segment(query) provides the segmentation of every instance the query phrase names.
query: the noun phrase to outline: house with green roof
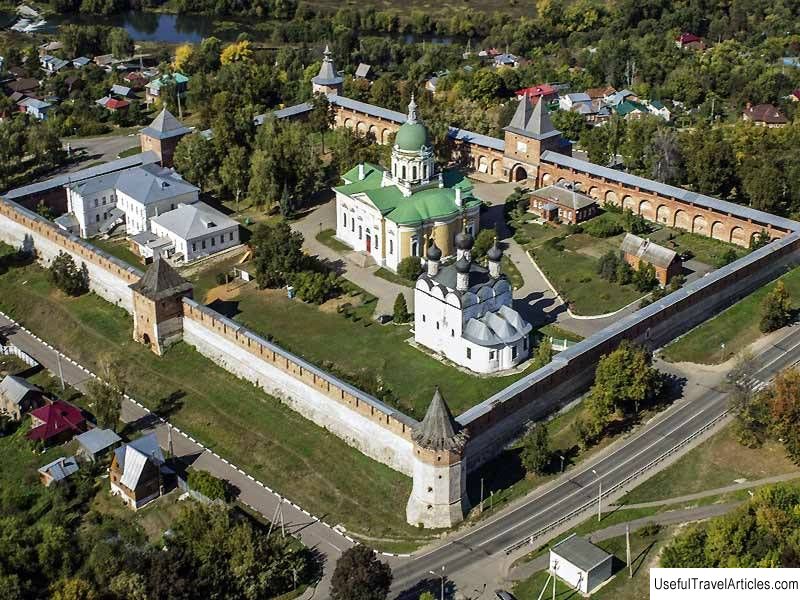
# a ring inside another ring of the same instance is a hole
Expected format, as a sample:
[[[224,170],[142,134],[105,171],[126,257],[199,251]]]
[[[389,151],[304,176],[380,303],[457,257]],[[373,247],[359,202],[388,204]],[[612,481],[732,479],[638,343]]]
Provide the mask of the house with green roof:
[[[417,117],[415,101],[412,96],[406,121],[397,132],[389,169],[370,163],[361,163],[342,175],[343,183],[335,188],[337,211],[336,238],[377,263],[395,271],[401,260],[409,256],[424,258],[427,248],[435,243],[445,256],[455,255],[455,236],[464,230],[475,236],[479,227],[480,200],[474,196],[472,183],[457,170],[439,170],[436,166],[427,128]]]
[[[164,87],[173,82],[175,86],[176,93],[182,97],[185,95],[190,77],[180,73],[171,74],[167,73],[151,81],[145,86],[145,100],[146,104],[151,104],[159,99],[162,87]]]
[[[626,119],[636,119],[640,118],[644,115],[648,114],[648,109],[642,104],[638,102],[630,100],[625,100],[614,106],[614,109],[618,115]]]

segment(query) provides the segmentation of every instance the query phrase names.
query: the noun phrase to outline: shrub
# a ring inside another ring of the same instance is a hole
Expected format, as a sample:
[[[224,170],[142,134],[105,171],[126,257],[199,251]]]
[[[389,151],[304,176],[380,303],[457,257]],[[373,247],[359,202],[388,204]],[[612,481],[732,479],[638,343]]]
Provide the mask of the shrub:
[[[309,271],[303,271],[292,275],[292,284],[295,288],[297,296],[303,301],[318,304],[320,304],[337,295],[341,289],[338,278],[334,272],[324,273]]]
[[[610,250],[599,258],[597,266],[597,272],[600,276],[602,278],[610,282],[616,282],[618,278],[618,271],[621,260],[616,251]]]
[[[401,277],[410,281],[414,281],[418,278],[422,271],[422,265],[419,257],[414,256],[410,256],[401,260],[397,269],[397,274]]]
[[[762,312],[760,324],[760,329],[762,333],[767,333],[778,329],[786,325],[790,322],[792,317],[791,306],[791,300],[783,282],[779,281],[764,299],[762,303]]]
[[[588,234],[594,237],[603,238],[611,237],[621,233],[625,230],[620,223],[609,214],[606,213],[583,224],[583,231]]]
[[[217,284],[220,285],[225,285],[227,282],[227,275],[229,275],[225,272],[221,272],[216,275],[215,279]]]
[[[408,322],[410,318],[405,297],[402,293],[398,293],[393,308],[393,322],[399,324]]]
[[[641,292],[648,292],[653,290],[658,284],[654,267],[652,265],[645,263],[640,263],[638,270],[633,274],[633,283],[637,290]]]
[[[70,296],[79,296],[89,290],[89,280],[88,269],[85,263],[82,263],[80,268],[76,265],[72,256],[61,250],[49,267],[50,277],[55,286]]]
[[[722,267],[733,262],[738,259],[738,254],[734,249],[730,248],[726,250],[726,251],[717,261],[717,267]]]
[[[230,484],[225,480],[218,478],[207,471],[197,470],[192,470],[188,472],[187,482],[190,488],[213,501],[218,499],[229,502],[233,495],[233,490]]]
[[[473,259],[477,260],[483,258],[491,247],[493,245],[496,234],[495,229],[483,229],[478,234],[471,252]]]

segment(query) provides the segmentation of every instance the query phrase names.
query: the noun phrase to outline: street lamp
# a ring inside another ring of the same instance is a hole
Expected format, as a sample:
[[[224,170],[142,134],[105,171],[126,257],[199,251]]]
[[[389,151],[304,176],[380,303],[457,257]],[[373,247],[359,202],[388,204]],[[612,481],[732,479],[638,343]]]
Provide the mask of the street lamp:
[[[602,487],[602,483],[600,477],[594,468],[590,470],[596,477],[599,485],[598,492],[598,522],[602,521],[601,520],[601,509]]]
[[[433,571],[428,572],[435,577],[441,577],[441,600],[444,600],[445,596],[445,565],[442,565],[441,569],[441,573],[440,575]]]
[[[561,463],[561,468],[560,470],[563,474],[564,468],[564,464],[565,458],[563,455],[559,455],[559,456]]]

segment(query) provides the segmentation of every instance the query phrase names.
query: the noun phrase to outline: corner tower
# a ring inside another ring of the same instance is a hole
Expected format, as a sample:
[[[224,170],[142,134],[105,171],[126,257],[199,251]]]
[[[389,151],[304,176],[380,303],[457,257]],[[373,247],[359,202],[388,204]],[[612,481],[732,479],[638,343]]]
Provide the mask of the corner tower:
[[[412,434],[414,451],[413,488],[406,507],[407,523],[421,526],[428,528],[441,528],[450,527],[462,521],[469,507],[466,495],[466,471],[463,455],[468,436],[454,418],[437,387],[431,403],[421,424]]]
[[[312,90],[313,94],[322,93],[326,95],[336,95],[341,94],[343,82],[343,77],[339,75],[335,68],[331,53],[327,44],[323,53],[323,62],[317,75],[312,78]]]
[[[560,131],[555,128],[550,118],[546,103],[541,99],[533,105],[527,96],[523,96],[508,126],[504,128],[505,149],[503,162],[505,171],[510,181],[519,181],[526,178],[536,179],[542,153],[549,150],[571,156],[572,152],[571,143],[563,138]]]
[[[184,279],[163,259],[157,257],[139,281],[129,286],[133,292],[133,339],[150,347],[154,353],[161,355],[168,346],[182,338],[183,328],[182,320],[183,314],[182,297],[192,297],[193,285]]]

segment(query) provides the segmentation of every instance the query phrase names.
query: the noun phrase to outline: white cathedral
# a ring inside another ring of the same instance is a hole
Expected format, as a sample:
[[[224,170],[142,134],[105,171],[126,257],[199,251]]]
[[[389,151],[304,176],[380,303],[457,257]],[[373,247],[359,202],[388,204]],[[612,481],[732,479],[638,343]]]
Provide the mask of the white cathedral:
[[[418,278],[414,291],[415,341],[459,365],[479,373],[493,373],[513,368],[527,359],[530,354],[530,333],[533,327],[512,308],[513,297],[511,285],[501,270],[502,252],[496,241],[488,253],[488,269],[473,262],[471,256],[474,239],[472,235],[465,231],[456,235],[457,261],[444,267],[441,263],[442,253],[434,242],[427,250],[427,271]]]

